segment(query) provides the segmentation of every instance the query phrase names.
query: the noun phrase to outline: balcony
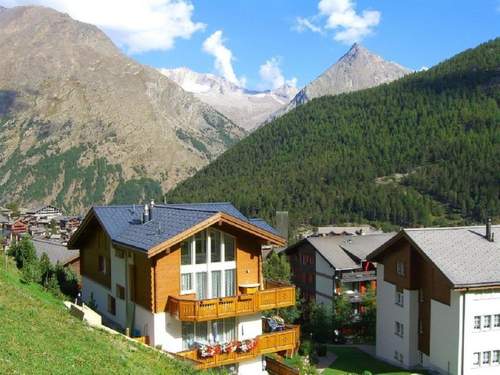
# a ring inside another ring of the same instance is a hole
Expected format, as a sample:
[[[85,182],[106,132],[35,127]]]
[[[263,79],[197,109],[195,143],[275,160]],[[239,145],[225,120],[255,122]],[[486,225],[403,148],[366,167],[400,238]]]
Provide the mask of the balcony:
[[[282,284],[267,282],[264,290],[259,290],[254,293],[240,294],[236,296],[201,300],[170,296],[167,305],[167,310],[171,315],[175,316],[182,321],[205,321],[223,318],[254,314],[261,311],[292,306],[296,304],[295,290],[294,286]]]
[[[367,281],[376,280],[376,271],[372,270],[373,271],[362,271],[346,273],[343,273],[341,277],[341,281],[345,283],[364,281]]]
[[[195,349],[177,353],[175,355],[192,361],[195,367],[199,369],[204,369],[232,364],[251,359],[261,355],[285,351],[291,354],[298,348],[300,336],[300,327],[295,325],[289,325],[282,331],[269,333],[265,333],[256,337],[256,344],[250,351],[246,352],[237,351],[230,353],[224,353],[216,354],[210,357],[201,357],[198,349]]]

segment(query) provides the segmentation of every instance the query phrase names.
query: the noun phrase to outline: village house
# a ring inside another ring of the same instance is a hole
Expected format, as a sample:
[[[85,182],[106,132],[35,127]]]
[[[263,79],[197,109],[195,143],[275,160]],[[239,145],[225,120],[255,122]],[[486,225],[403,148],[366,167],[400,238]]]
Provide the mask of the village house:
[[[70,267],[78,276],[80,273],[80,261],[79,250],[70,250],[64,245],[57,241],[38,238],[33,238],[32,241],[33,245],[34,245],[37,257],[39,258],[45,253],[48,257],[50,261],[53,265],[59,264],[64,267]]]
[[[500,242],[500,226],[493,226],[489,222],[487,226],[441,228],[404,229],[369,255],[368,260],[377,263],[377,312],[376,353],[378,357],[406,368],[423,367],[445,374],[491,375],[500,373]]]
[[[376,265],[372,262],[366,260],[366,256],[395,234],[371,234],[369,235],[331,235],[305,238],[286,249],[285,253],[289,257],[292,273],[292,279],[294,283],[301,291],[302,297],[309,301],[314,301],[320,303],[331,303],[334,297],[341,294],[346,295],[352,303],[355,313],[359,312],[361,299],[368,287],[376,288]]]
[[[94,305],[105,321],[135,336],[144,336],[149,344],[192,360],[198,368],[225,366],[232,372],[240,374],[263,374],[263,354],[272,353],[291,354],[296,350],[299,338],[298,326],[285,326],[281,331],[263,332],[262,313],[267,310],[295,305],[295,287],[267,282],[263,279],[261,246],[266,244],[285,245],[285,239],[264,221],[248,219],[229,203],[181,204],[150,205],[144,206],[129,205],[92,207],[68,244],[68,248],[80,248],[83,300],[88,304]]]

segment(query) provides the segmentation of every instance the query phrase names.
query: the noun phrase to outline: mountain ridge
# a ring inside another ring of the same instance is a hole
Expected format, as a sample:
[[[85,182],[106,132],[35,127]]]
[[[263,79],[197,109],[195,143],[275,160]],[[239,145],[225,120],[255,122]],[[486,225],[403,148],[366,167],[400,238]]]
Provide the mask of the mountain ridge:
[[[382,57],[370,51],[359,43],[354,43],[349,50],[332,65],[298,92],[288,105],[271,115],[267,120],[268,122],[315,98],[328,95],[336,95],[356,91],[373,87],[396,80],[411,72],[412,71],[394,62],[384,60]]]
[[[160,72],[179,85],[186,91],[191,93],[200,100],[210,105],[226,116],[240,126],[249,131],[254,129],[262,124],[267,117],[289,102],[297,92],[297,89],[286,84],[281,87],[271,90],[260,91],[247,89],[239,86],[229,81],[222,77],[209,73],[199,73],[185,67],[169,69],[159,69]]]
[[[151,67],[141,65],[123,54],[102,31],[95,26],[73,20],[67,15],[45,7],[28,7],[5,8],[0,14],[0,134],[0,171],[3,175],[0,186],[4,201],[16,199],[24,204],[51,203],[80,212],[92,203],[109,202],[116,195],[130,199],[141,199],[147,189],[157,192],[171,187],[207,163],[236,141],[244,136],[246,132],[213,108],[197,99]]]

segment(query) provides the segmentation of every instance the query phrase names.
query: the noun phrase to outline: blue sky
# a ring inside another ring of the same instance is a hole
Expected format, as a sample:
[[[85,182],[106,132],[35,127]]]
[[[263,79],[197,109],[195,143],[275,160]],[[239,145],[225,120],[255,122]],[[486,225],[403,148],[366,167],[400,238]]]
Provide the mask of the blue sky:
[[[140,62],[160,68],[186,66],[196,71],[221,74],[250,88],[270,88],[286,81],[302,86],[320,74],[346,52],[352,42],[356,40],[383,57],[413,69],[431,66],[463,50],[500,35],[500,0],[418,0],[411,1],[391,0],[203,0],[87,0],[83,2],[75,0],[0,0],[0,4],[7,6],[30,3],[46,5],[68,13],[74,18],[99,25],[128,54]]]

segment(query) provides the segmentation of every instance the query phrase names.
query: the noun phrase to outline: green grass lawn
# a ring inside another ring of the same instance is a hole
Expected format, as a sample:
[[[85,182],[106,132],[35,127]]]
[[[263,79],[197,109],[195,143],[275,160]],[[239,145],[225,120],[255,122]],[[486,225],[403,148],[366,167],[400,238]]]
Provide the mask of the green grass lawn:
[[[348,347],[332,347],[328,351],[335,353],[338,357],[322,374],[327,375],[362,374],[365,370],[369,371],[374,375],[404,375],[415,374],[415,372],[407,371],[380,361],[356,348]]]
[[[70,315],[60,299],[45,291],[37,284],[24,284],[19,281],[19,276],[14,264],[10,263],[8,273],[4,268],[3,255],[0,259],[0,374],[171,374],[184,374],[188,375],[196,373],[189,365],[174,360],[160,353],[121,337],[91,328]]]

